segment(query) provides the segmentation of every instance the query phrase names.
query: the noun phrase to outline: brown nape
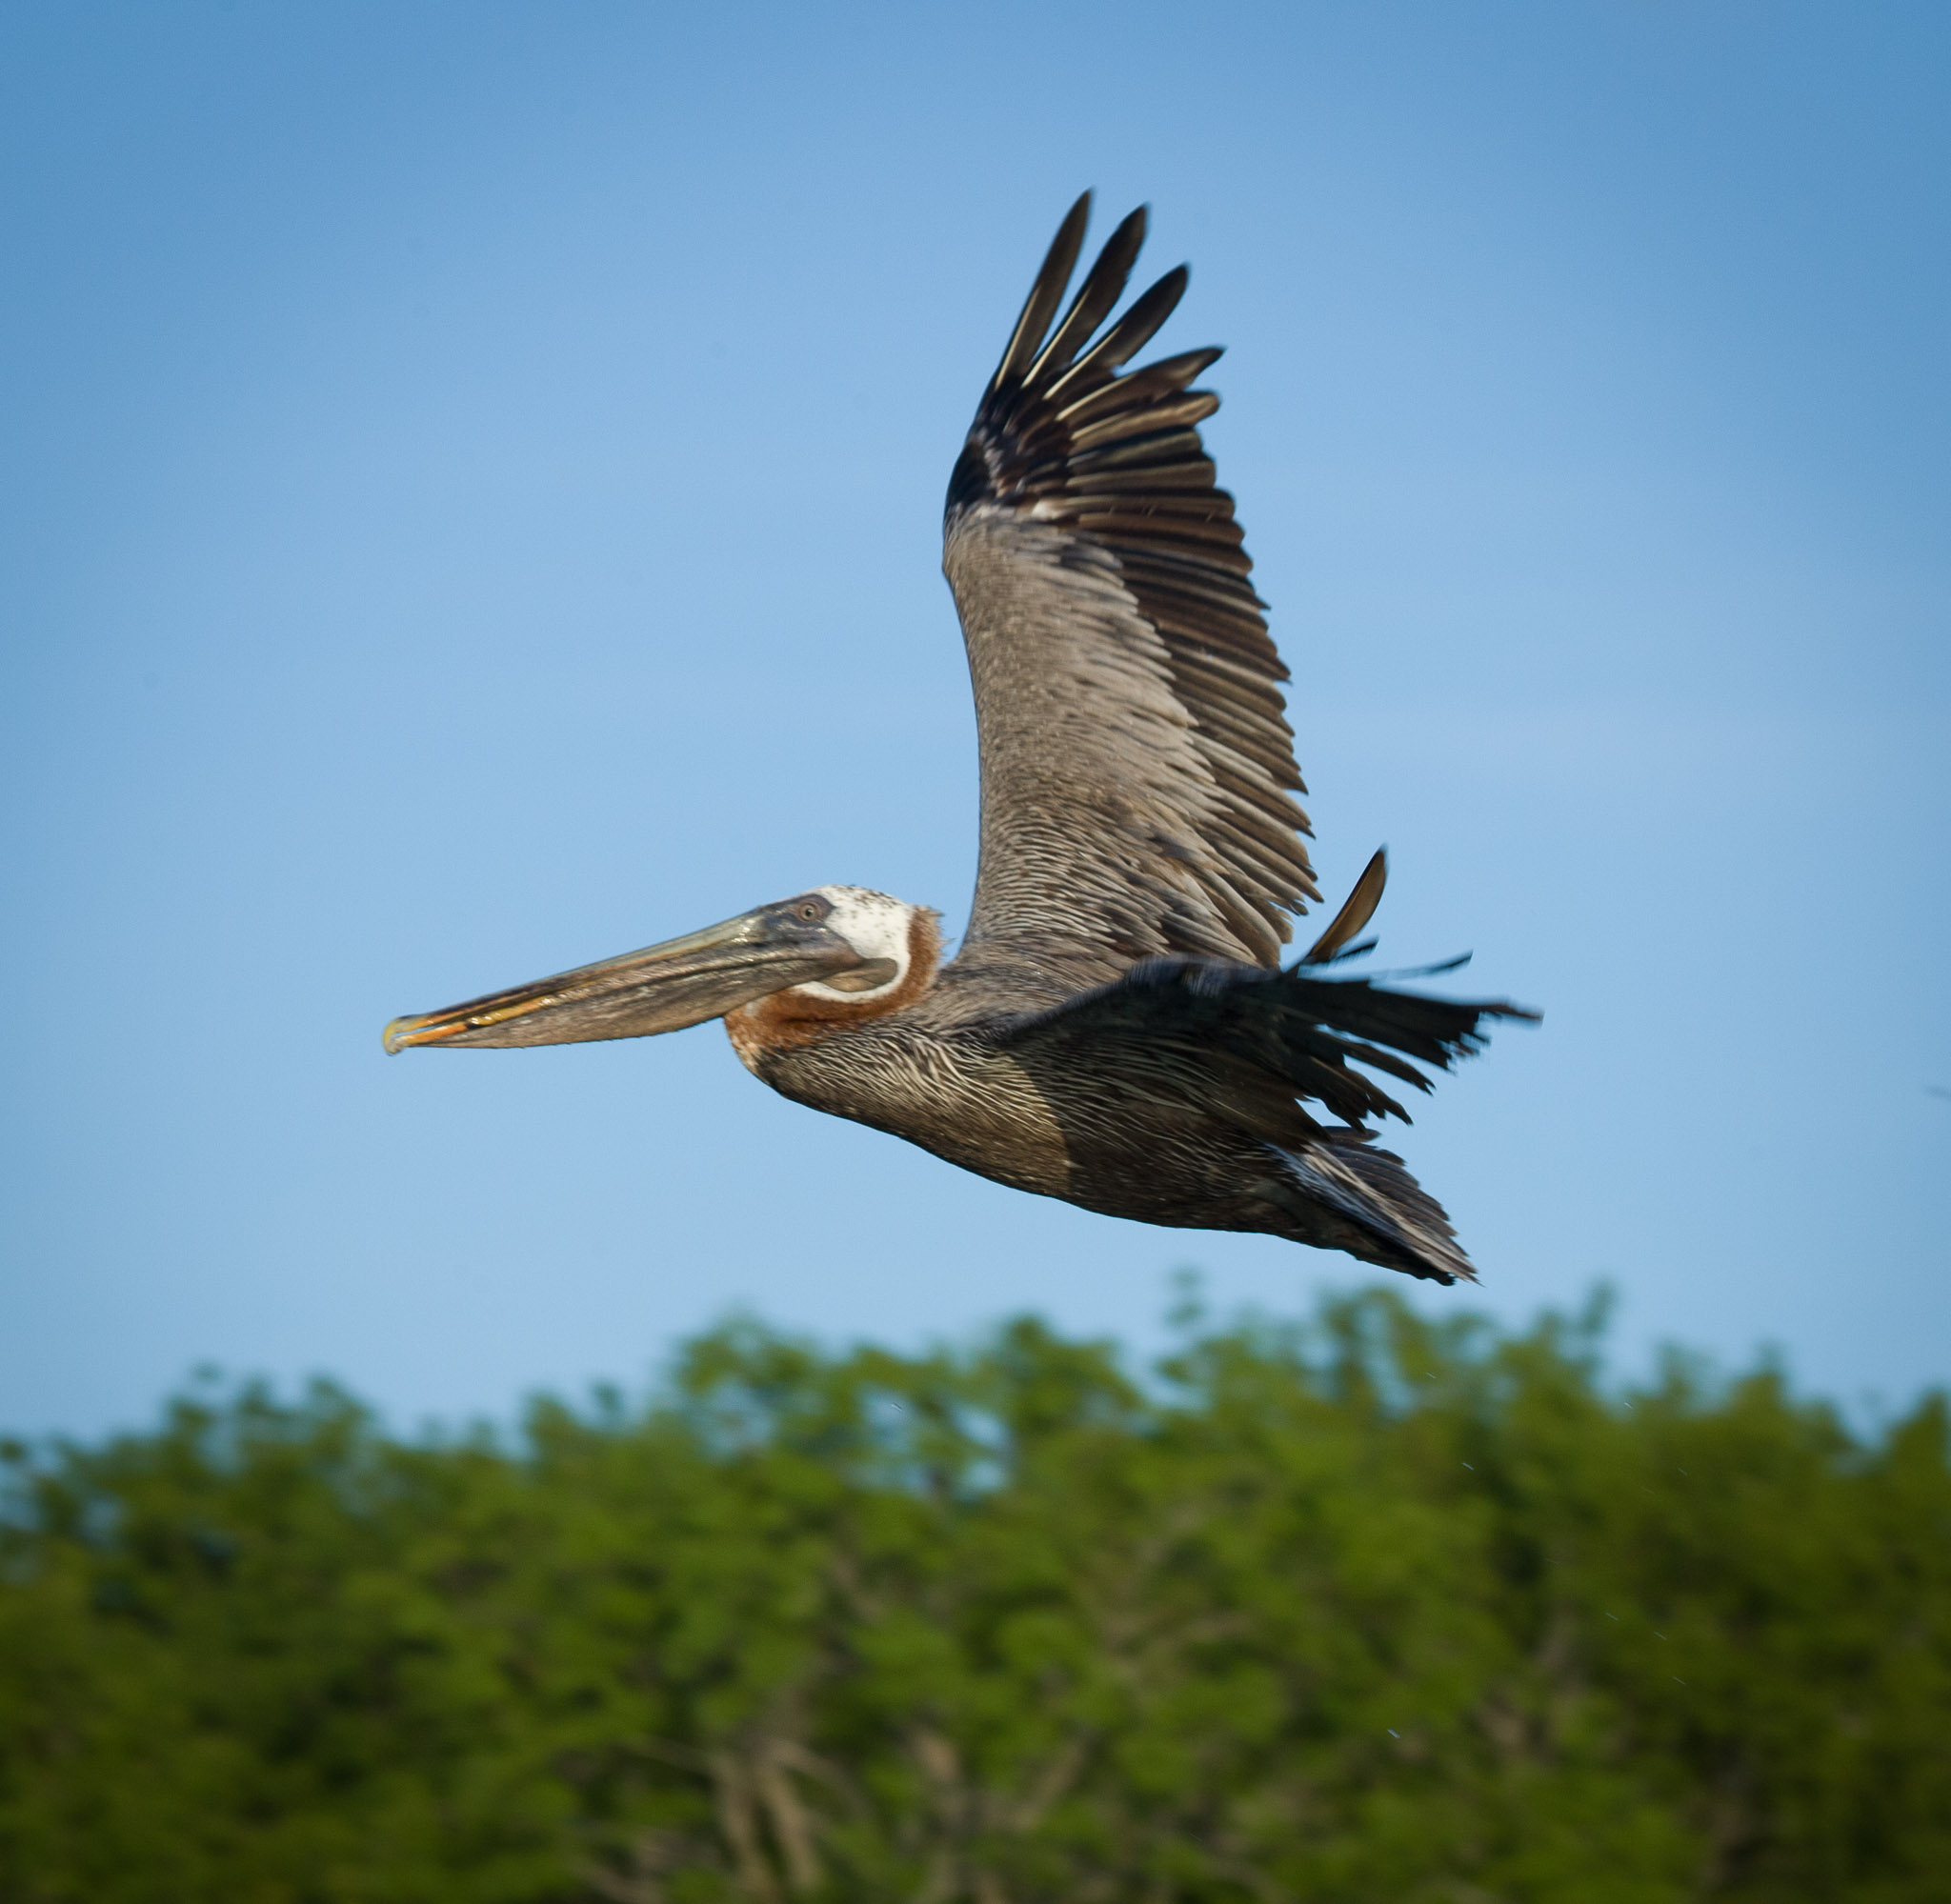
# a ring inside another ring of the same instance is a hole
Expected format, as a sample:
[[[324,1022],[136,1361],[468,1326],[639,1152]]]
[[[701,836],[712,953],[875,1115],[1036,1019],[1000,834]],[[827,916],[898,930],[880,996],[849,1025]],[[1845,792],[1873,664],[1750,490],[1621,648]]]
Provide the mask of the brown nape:
[[[726,1013],[726,1028],[738,1055],[749,1067],[762,1052],[804,1047],[848,1028],[897,1012],[920,998],[934,983],[939,956],[940,941],[936,912],[923,907],[911,913],[908,972],[899,984],[885,993],[856,999],[821,997],[797,987],[783,991]]]

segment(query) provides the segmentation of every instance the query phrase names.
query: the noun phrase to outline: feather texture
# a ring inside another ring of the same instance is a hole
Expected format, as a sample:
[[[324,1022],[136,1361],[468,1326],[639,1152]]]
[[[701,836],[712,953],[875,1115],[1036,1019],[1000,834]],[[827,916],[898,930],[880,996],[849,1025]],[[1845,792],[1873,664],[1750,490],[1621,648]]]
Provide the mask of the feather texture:
[[[1329,978],[1299,966],[1281,972],[1175,956],[1143,961],[1116,981],[1018,1019],[998,1032],[998,1044],[1012,1051],[1070,1045],[1101,1065],[1111,1056],[1185,1077],[1193,1090],[1201,1069],[1216,1057],[1260,1072],[1282,1087],[1284,1097],[1312,1100],[1347,1127],[1379,1115],[1411,1121],[1400,1105],[1355,1065],[1382,1072],[1425,1092],[1432,1087],[1418,1064],[1445,1069],[1482,1047],[1484,1020],[1536,1016],[1504,1001],[1453,1000],[1390,990],[1358,978]]]
[[[1305,1236],[1443,1284],[1475,1275],[1444,1214],[1392,1152],[1370,1147],[1365,1119],[1409,1115],[1370,1072],[1429,1092],[1421,1064],[1443,1069],[1482,1048],[1486,1020],[1537,1016],[1504,1001],[1451,1000],[1384,989],[1359,979],[1331,979],[1298,966],[1281,972],[1179,957],[1144,960],[1117,980],[996,1029],[996,1049],[1044,1077],[1087,1065],[1113,1073],[1164,1115],[1193,1108],[1277,1161],[1256,1185],[1257,1195],[1303,1219],[1339,1225]],[[1305,1107],[1317,1104],[1338,1123],[1323,1124]]]
[[[1088,193],[1065,219],[976,414],[949,485],[943,559],[964,629],[976,694],[982,766],[982,840],[977,890],[960,967],[1030,954],[1061,965],[1069,978],[1100,981],[1149,956],[1175,952],[1272,967],[1316,889],[1302,835],[1308,831],[1279,683],[1287,677],[1269,635],[1230,495],[1218,487],[1197,430],[1219,398],[1190,387],[1220,355],[1209,347],[1122,371],[1169,316],[1186,288],[1184,268],[1169,272],[1101,331],[1124,288],[1146,230],[1142,209],[1117,227],[1061,319],[1056,315],[1081,246]]]

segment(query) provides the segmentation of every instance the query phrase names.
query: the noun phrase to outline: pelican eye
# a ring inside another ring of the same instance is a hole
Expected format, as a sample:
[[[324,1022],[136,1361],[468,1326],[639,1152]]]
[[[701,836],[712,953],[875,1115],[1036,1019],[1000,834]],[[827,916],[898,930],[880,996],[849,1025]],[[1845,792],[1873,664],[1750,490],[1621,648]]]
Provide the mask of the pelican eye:
[[[803,921],[815,922],[821,917],[823,909],[815,902],[809,901],[801,903],[795,910],[798,917]]]

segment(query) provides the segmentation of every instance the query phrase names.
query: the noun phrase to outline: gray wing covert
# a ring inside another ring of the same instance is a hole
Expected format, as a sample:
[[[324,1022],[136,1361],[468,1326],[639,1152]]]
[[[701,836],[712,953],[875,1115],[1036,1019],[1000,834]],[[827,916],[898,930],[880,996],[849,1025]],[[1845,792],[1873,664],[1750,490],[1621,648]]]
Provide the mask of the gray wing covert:
[[[981,866],[961,966],[1035,952],[1098,979],[1147,956],[1175,952],[1271,966],[1316,890],[1302,836],[1308,829],[1279,683],[1288,676],[1268,634],[1230,494],[1217,487],[1197,428],[1219,399],[1189,386],[1221,353],[1213,348],[1123,371],[1171,313],[1187,283],[1183,267],[1163,277],[1102,332],[1145,235],[1142,209],[1120,224],[1053,331],[1082,241],[1088,193],[1062,225],[979,408],[951,481],[944,518],[944,566],[962,621],[976,697],[982,772]]]

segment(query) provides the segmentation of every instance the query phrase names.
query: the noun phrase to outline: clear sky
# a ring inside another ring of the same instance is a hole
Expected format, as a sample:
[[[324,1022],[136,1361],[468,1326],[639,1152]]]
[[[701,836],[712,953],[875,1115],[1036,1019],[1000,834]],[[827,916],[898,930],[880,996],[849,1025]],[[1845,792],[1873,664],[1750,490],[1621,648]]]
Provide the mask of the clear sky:
[[[1227,344],[1212,442],[1272,603],[1330,893],[1387,841],[1386,960],[1477,953],[1465,983],[1547,1011],[1443,1085],[1401,1144],[1482,1265],[1479,1301],[1513,1320],[1614,1282],[1627,1358],[1670,1336],[1736,1361],[1775,1343],[1800,1380],[1853,1402],[1951,1376],[1951,1090],[1946,324],[1951,10],[1933,4],[1465,4],[775,7],[172,4],[0,10],[0,538],[7,1100],[0,1152],[0,1426],[87,1431],[144,1418],[192,1366],[345,1379],[404,1421],[505,1410],[528,1388],[641,1378],[675,1338],[738,1305],[834,1338],[956,1335],[1019,1307],[1144,1342],[1177,1266],[1202,1268],[1213,1306],[1280,1309],[1382,1273],[1271,1240],[1145,1230],[1016,1194],[774,1097],[739,1070],[715,1025],[667,1039],[537,1052],[381,1055],[384,1019],[646,943],[825,881],[870,885],[965,916],[976,843],[974,727],[953,609],[937,571],[940,493],[962,432],[1052,229],[1079,188],[1099,189],[1097,230],[1149,200],[1154,272],[1190,258],[1193,289],[1161,345]]]

